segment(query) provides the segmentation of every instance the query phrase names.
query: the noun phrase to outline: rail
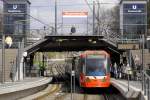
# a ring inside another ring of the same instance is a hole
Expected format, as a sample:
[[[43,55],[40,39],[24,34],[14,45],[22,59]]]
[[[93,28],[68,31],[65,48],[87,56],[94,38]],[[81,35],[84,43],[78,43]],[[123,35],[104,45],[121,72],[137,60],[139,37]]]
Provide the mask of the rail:
[[[144,95],[147,95],[147,99],[150,100],[150,77],[145,70],[143,73],[143,86],[142,86],[144,91]]]

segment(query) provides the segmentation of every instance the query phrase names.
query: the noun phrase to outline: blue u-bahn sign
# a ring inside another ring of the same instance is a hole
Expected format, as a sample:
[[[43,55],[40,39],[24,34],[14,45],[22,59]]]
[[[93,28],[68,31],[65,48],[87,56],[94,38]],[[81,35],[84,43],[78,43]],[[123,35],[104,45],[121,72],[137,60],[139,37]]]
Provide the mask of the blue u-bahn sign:
[[[126,13],[145,13],[146,11],[146,5],[144,4],[124,4],[123,7],[123,12]]]
[[[25,13],[26,11],[26,5],[24,4],[7,4],[6,8],[7,6],[6,10],[7,9],[8,14],[9,13]]]

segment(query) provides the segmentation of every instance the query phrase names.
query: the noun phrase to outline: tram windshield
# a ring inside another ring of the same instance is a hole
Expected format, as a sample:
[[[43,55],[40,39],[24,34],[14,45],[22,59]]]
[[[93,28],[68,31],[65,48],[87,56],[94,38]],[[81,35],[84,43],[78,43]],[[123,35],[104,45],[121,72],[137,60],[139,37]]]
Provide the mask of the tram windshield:
[[[105,76],[106,74],[106,66],[105,68],[106,64],[105,63],[106,59],[105,58],[97,57],[87,57],[85,62],[86,64],[86,75],[89,76]]]

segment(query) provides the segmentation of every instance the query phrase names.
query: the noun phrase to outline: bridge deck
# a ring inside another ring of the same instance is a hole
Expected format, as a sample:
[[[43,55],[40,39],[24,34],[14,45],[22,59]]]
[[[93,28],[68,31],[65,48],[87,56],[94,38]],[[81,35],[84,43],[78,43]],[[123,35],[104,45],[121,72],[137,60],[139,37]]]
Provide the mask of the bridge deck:
[[[105,36],[46,36],[45,38],[41,40],[29,47],[28,47],[25,49],[29,54],[33,52],[34,51],[40,51],[44,52],[51,51],[81,51],[90,49],[91,50],[102,49],[107,50],[113,52],[117,52],[117,53],[121,52],[117,49],[117,46],[108,41],[103,37]]]

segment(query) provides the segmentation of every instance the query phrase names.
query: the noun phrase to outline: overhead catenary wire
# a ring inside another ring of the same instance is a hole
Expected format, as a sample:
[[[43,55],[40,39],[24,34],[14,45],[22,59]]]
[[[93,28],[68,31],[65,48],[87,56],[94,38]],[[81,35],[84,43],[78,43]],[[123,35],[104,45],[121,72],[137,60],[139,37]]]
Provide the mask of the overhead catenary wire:
[[[82,3],[68,4],[57,4],[57,6],[87,6],[88,3],[88,6],[92,6],[93,4],[93,3],[84,2],[87,4]],[[53,4],[49,4],[51,5],[42,6],[44,5],[32,5],[29,7],[54,7],[56,5]],[[111,5],[114,4],[112,5],[117,5],[119,3],[108,2],[104,3],[102,2],[98,2],[101,4],[107,5],[106,4]],[[99,4],[97,2],[95,4]],[[84,0],[86,1],[88,0]]]

